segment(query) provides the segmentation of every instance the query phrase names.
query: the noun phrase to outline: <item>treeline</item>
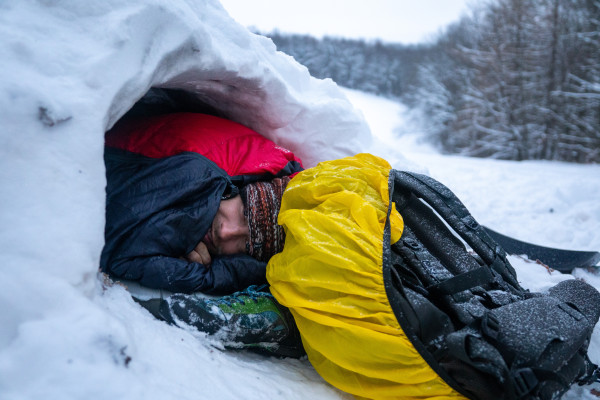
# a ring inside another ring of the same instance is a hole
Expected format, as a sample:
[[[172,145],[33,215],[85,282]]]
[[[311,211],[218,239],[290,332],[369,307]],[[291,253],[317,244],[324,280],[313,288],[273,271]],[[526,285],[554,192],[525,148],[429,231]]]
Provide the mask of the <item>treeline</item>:
[[[279,50],[294,57],[297,61],[307,67],[312,75],[318,78],[330,78],[340,85],[359,90],[391,98],[400,99],[402,95],[408,91],[416,81],[420,65],[430,58],[432,46],[392,44],[385,44],[380,41],[367,42],[360,40],[355,40],[331,37],[326,37],[320,40],[308,35],[293,35],[274,32],[269,34],[261,33],[271,38]]]
[[[600,162],[600,0],[490,0],[452,26],[432,45],[406,46],[327,38],[320,40],[304,36],[269,34],[279,49],[293,56],[319,78],[330,77],[341,85],[399,99],[421,111],[430,137],[446,152],[475,156],[517,160],[540,159],[582,162]]]

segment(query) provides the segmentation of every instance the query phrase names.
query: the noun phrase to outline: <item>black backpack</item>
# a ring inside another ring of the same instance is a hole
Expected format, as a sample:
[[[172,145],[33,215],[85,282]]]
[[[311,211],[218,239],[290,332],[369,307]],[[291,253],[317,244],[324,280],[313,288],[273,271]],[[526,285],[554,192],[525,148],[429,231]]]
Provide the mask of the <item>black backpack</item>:
[[[532,293],[521,287],[503,249],[491,239],[452,192],[437,181],[427,176],[392,170],[390,178],[390,195],[406,224],[402,237],[396,244],[390,245],[388,225],[384,242],[384,276],[387,294],[399,323],[419,353],[447,384],[468,398],[485,400],[516,399],[557,399],[575,383],[583,384],[597,381],[598,369],[588,358],[587,351],[592,331],[600,315],[600,292],[580,279],[563,281],[545,293]]]

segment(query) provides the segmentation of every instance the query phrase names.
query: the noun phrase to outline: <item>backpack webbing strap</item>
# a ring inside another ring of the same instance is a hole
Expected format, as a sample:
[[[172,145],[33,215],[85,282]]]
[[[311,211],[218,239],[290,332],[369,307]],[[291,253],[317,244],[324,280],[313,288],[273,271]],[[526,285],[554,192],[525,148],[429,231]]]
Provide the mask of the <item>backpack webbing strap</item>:
[[[478,286],[482,286],[490,283],[494,281],[494,277],[491,271],[488,267],[481,267],[458,275],[434,285],[427,287],[427,290],[433,295],[452,295]]]
[[[507,383],[508,387],[507,393],[510,400],[515,399],[521,399],[529,395],[537,389],[541,381],[550,382],[562,392],[567,391],[570,385],[568,381],[560,375],[552,371],[540,368],[522,368],[511,373],[511,376]]]
[[[516,279],[516,273],[506,259],[506,254],[502,248],[493,241],[471,215],[464,205],[448,188],[432,178],[424,175],[402,171],[393,170],[390,172],[394,187],[392,198],[396,203],[403,218],[411,218],[411,214],[415,215],[415,223],[410,226],[414,229],[421,229],[421,234],[419,238],[425,242],[430,240],[434,245],[430,249],[441,249],[436,240],[440,238],[436,233],[442,231],[440,224],[444,224],[435,214],[429,213],[412,198],[412,195],[424,202],[436,212],[447,225],[459,235],[483,261],[487,265],[500,274],[513,293],[518,294],[525,292]],[[442,257],[448,253],[443,250],[438,250]],[[456,253],[457,254],[464,254],[464,249]],[[409,206],[404,212],[399,209]],[[466,271],[451,271],[456,274]],[[423,228],[424,224],[428,224],[428,228]],[[467,268],[474,269],[472,264]],[[446,256],[446,260],[453,258]]]
[[[420,327],[422,320],[407,300],[407,293],[411,289],[405,290],[402,277],[396,268],[391,266],[395,264],[394,259],[400,263],[404,264],[400,257],[392,250],[390,222],[390,217],[393,188],[393,180],[390,179],[390,205],[388,209],[385,225],[383,238],[382,271],[386,293],[395,316],[407,336],[419,354],[432,369],[454,390],[466,396],[467,394],[458,382],[444,369],[439,366],[437,359],[427,346],[425,342],[421,340],[423,333]],[[436,335],[445,330],[452,330],[452,324],[449,320],[445,324],[441,322],[446,329],[442,329],[430,323],[424,324],[423,331]],[[426,295],[427,291],[423,288],[419,290],[418,282],[419,278],[409,271],[405,271],[414,278],[414,293]],[[406,226],[402,236],[407,233]],[[431,315],[432,311],[425,314]]]

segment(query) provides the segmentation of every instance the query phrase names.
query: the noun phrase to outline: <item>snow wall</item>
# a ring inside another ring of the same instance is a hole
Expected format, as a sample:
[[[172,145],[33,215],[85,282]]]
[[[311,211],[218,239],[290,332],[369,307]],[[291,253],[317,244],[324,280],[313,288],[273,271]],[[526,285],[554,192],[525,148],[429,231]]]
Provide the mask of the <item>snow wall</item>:
[[[35,346],[60,346],[72,331],[84,332],[104,319],[99,310],[95,315],[89,304],[98,293],[97,269],[103,244],[105,185],[103,154],[103,134],[152,87],[184,90],[229,118],[252,128],[299,155],[308,168],[323,160],[354,154],[371,139],[369,129],[361,114],[355,110],[332,81],[312,79],[306,69],[288,56],[278,52],[271,40],[253,34],[232,20],[217,0],[133,0],[125,2],[114,0],[39,0],[0,2],[0,58],[2,62],[0,77],[0,225],[0,281],[4,287],[0,292],[0,352],[15,352]],[[48,343],[37,343],[41,334],[27,334],[40,329],[48,331]],[[5,358],[15,360],[17,353]],[[57,330],[65,334],[59,339]]]

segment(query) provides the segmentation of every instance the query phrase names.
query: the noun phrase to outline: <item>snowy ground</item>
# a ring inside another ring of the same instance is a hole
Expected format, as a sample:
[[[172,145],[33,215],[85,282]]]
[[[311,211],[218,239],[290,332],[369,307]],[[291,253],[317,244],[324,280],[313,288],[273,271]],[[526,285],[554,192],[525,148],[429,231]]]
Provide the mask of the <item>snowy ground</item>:
[[[0,355],[0,398],[5,399],[166,399],[348,399],[352,397],[331,387],[320,378],[306,360],[281,360],[223,350],[201,334],[172,327],[156,320],[134,302],[123,288],[112,287],[73,314],[73,318],[85,318],[91,321],[86,327],[97,331],[95,335],[73,336],[67,321],[58,314],[55,319],[33,322],[21,327],[20,338],[28,347],[11,346],[10,351]],[[395,160],[395,166],[426,170],[455,190],[481,222],[508,234],[547,245],[590,250],[600,249],[600,211],[592,196],[600,190],[600,167],[551,163],[517,163],[444,156],[437,154],[428,146],[419,144],[415,134],[393,139],[393,132],[405,122],[400,105],[369,95],[348,91],[350,98],[363,112],[380,139],[389,145],[383,147],[375,146],[372,150]],[[543,290],[568,277],[555,272],[550,275],[545,268],[511,257],[523,284],[534,290]],[[595,399],[588,388],[575,387],[566,395],[565,399]],[[600,361],[600,332],[595,335],[590,351],[592,360]],[[600,278],[580,270],[577,275],[592,282],[600,289]],[[34,349],[29,339],[40,331],[52,332],[51,336],[39,338]],[[11,369],[12,363],[20,367],[26,361],[28,366],[26,374],[22,368]],[[41,290],[57,290],[50,281]],[[98,357],[97,347],[104,348],[105,358]],[[95,341],[80,341],[81,338],[97,337]],[[66,343],[64,335],[71,335]]]
[[[201,334],[165,325],[136,304],[122,286],[104,286],[95,275],[102,243],[104,180],[102,153],[104,131],[154,84],[209,94],[229,116],[302,153],[305,161],[347,153],[352,149],[373,152],[389,160],[395,168],[428,172],[455,191],[480,222],[506,234],[543,245],[585,250],[600,250],[600,204],[595,197],[600,191],[600,167],[543,162],[517,163],[443,156],[418,141],[418,133],[399,104],[346,90],[353,103],[362,110],[379,142],[369,145],[364,122],[355,116],[332,82],[312,80],[305,69],[275,51],[269,41],[254,36],[229,18],[216,0],[101,0],[81,2],[62,0],[30,2],[8,2],[0,6],[0,54],[4,63],[0,81],[0,253],[0,400],[75,399],[351,399],[323,381],[306,360],[278,360],[224,350]],[[533,290],[543,290],[568,277],[512,257],[522,283]],[[595,399],[588,388],[573,388],[566,399]],[[600,332],[594,335],[590,351],[591,359],[600,363]],[[600,278],[584,270],[575,274],[600,288]]]
[[[395,168],[407,167],[426,172],[452,189],[465,204],[479,222],[501,232],[520,239],[547,246],[596,251],[600,249],[600,203],[598,196],[600,185],[600,166],[541,161],[514,162],[441,155],[426,144],[419,143],[421,136],[418,127],[414,127],[408,113],[402,105],[358,92],[347,90],[347,94],[356,106],[362,109],[372,128],[373,134],[379,138],[383,144],[375,145],[371,151],[379,154],[390,161]],[[410,164],[398,157],[398,152],[414,164]]]

